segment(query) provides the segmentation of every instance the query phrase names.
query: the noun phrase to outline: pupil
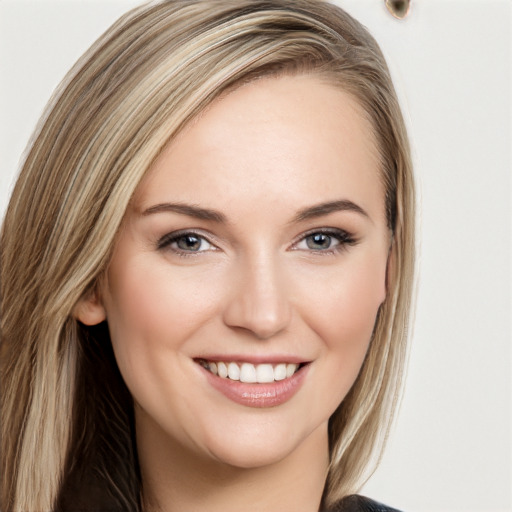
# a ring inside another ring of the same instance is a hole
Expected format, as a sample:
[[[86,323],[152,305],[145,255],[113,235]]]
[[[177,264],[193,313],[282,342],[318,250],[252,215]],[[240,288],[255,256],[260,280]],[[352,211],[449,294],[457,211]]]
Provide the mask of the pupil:
[[[319,233],[312,235],[308,238],[307,244],[310,249],[325,249],[330,247],[331,241],[331,237],[327,235]]]
[[[178,244],[177,244],[180,249],[187,250],[197,251],[200,247],[201,243],[201,241],[198,237],[190,235],[189,235],[181,237],[178,241]]]

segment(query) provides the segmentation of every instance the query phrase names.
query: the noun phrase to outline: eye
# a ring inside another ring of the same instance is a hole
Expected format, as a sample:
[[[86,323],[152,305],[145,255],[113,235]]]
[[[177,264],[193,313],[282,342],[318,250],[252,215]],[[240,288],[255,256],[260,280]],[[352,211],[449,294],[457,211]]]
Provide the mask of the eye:
[[[205,237],[193,232],[178,232],[174,233],[170,233],[161,238],[158,242],[158,248],[161,249],[167,248],[173,250],[178,253],[195,253],[209,251],[215,249],[215,246],[208,241]]]
[[[312,251],[317,252],[331,253],[337,250],[342,250],[348,245],[354,245],[356,242],[352,235],[345,231],[340,229],[329,228],[308,233],[301,238],[294,248],[300,250]]]
[[[337,245],[341,242],[333,237],[324,233],[316,233],[306,237],[304,240],[306,244],[307,248],[314,250],[322,250],[329,249],[333,246]]]

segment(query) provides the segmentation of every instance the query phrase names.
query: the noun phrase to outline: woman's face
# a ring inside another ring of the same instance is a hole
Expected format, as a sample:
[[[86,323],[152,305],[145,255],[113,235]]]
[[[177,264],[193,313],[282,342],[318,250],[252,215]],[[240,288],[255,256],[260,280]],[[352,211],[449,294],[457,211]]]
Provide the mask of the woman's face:
[[[357,103],[349,95],[309,75],[262,79],[239,88],[215,103],[166,147],[135,193],[97,301],[97,315],[106,315],[119,368],[135,400],[138,442],[162,451],[170,444],[186,453],[240,467],[254,467],[269,464],[305,450],[308,444],[327,448],[327,422],[356,379],[366,353],[379,307],[385,298],[386,269],[390,240],[385,217],[384,194],[372,130]]]

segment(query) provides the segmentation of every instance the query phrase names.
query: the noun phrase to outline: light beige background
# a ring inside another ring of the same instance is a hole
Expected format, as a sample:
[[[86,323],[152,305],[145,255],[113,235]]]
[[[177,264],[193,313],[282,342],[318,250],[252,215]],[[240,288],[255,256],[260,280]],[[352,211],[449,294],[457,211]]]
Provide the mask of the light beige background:
[[[338,0],[339,4],[361,20],[378,39],[389,59],[410,127],[419,186],[421,243],[419,266],[420,270],[416,319],[405,398],[382,465],[362,492],[407,512],[499,512],[511,511],[511,311],[511,32],[512,0],[413,0],[413,9],[407,21],[397,21],[386,12],[383,0]],[[0,0],[0,216],[4,212],[21,155],[47,99],[68,68],[102,31],[123,12],[139,2],[130,0]]]

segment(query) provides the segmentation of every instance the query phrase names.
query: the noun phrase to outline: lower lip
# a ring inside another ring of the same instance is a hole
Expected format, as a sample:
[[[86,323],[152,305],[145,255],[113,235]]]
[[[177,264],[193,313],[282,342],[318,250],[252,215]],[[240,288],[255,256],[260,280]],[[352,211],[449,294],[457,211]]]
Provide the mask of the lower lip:
[[[214,374],[208,370],[198,365],[200,369],[204,372],[210,385],[229,399],[237,403],[245,406],[257,408],[274,407],[283,404],[292,398],[299,390],[305,378],[309,368],[309,364],[302,367],[297,371],[292,376],[281,381],[275,381],[271,383],[245,383],[227,378],[222,378]]]

